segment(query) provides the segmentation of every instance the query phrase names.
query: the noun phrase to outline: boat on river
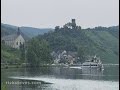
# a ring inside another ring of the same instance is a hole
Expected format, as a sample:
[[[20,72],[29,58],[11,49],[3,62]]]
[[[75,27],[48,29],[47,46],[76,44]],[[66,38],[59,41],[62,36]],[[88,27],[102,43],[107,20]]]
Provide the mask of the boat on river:
[[[93,67],[97,67],[103,70],[104,68],[101,60],[99,60],[101,59],[95,56],[97,55],[93,56],[95,57],[89,58],[89,60],[86,60],[82,65],[82,67],[87,67],[92,68]]]

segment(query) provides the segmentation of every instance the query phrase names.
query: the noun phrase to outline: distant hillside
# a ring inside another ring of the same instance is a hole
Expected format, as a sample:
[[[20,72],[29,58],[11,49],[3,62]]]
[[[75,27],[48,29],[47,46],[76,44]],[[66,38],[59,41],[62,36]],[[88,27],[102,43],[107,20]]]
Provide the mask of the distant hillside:
[[[20,27],[20,30],[26,35],[31,38],[32,37],[37,36],[37,35],[46,33],[50,31],[53,31],[53,29],[49,28],[45,28],[41,29],[30,27]]]
[[[16,32],[17,27],[10,25],[5,24],[1,24],[1,37],[6,36],[4,35],[9,35],[13,33],[17,33]]]
[[[42,29],[30,27],[20,27],[21,32],[28,37],[31,38],[40,34],[42,34],[46,33],[50,31],[53,31],[53,29],[49,28],[44,28]],[[5,24],[1,24],[1,36],[8,35],[13,33],[17,33],[16,32],[18,28],[19,27],[11,25]]]
[[[56,51],[61,50],[74,51],[78,51],[79,48],[83,48],[86,56],[89,55],[95,55],[100,56],[103,63],[119,63],[119,26],[115,26],[113,27],[108,27],[110,28],[102,27],[96,27],[92,29],[88,28],[89,29],[81,29],[79,30],[67,28],[60,28],[55,30],[55,32],[49,33],[42,35],[40,35],[36,38],[39,38],[46,39],[49,43],[52,50]]]

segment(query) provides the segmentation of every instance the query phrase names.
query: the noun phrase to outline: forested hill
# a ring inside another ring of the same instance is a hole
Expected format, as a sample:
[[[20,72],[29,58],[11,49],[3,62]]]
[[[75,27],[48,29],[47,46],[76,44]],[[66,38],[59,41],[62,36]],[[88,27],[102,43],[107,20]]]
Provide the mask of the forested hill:
[[[119,26],[107,27],[109,28],[103,27],[97,27],[90,29],[91,28],[85,29],[81,29],[81,27],[74,28],[72,29],[64,26],[63,28],[56,27],[54,32],[46,33],[44,35],[40,35],[36,38],[42,38],[47,40],[50,45],[51,49],[54,51],[62,50],[73,51],[78,51],[79,48],[83,49],[84,52],[86,56],[89,55],[95,55],[100,56],[103,63],[119,63]]]
[[[83,53],[84,50],[84,56],[95,55],[100,56],[103,63],[119,63],[119,26],[107,27],[109,28],[103,27],[97,27],[93,28],[81,29],[81,27],[80,26],[76,26],[74,21],[71,29],[71,23],[68,23],[64,25],[64,26],[60,28],[58,25],[55,29],[56,30],[50,29],[46,29],[48,30],[43,29],[39,29],[28,27],[20,27],[23,33],[26,35],[33,37],[39,34],[41,34],[36,38],[42,38],[46,40],[49,44],[52,51],[57,51],[61,50],[74,51]],[[10,25],[5,24],[1,24],[1,36],[7,35],[11,34],[16,33],[18,27]]]
[[[48,28],[39,28],[41,29],[32,27],[21,26],[23,27],[19,27],[22,33],[26,36],[30,38],[31,38],[40,34],[43,34],[53,30],[54,29]],[[17,26],[6,24],[1,23],[1,36],[3,36],[15,33],[17,32],[18,26]]]

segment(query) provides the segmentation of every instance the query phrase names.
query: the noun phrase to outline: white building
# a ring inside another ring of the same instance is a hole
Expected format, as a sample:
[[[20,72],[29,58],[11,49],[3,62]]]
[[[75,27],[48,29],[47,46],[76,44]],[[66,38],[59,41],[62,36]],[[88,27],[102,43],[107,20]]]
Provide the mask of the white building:
[[[19,46],[25,44],[25,40],[21,34],[21,33],[18,27],[18,32],[15,34],[10,35],[2,37],[1,41],[2,39],[2,43],[4,43],[4,44],[13,48],[17,48],[18,49],[21,47]]]

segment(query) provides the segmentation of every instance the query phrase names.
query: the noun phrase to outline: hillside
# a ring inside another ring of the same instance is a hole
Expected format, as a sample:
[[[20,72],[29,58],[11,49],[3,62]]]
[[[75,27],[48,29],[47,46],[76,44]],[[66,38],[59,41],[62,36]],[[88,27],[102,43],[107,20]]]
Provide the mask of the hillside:
[[[103,27],[96,27],[92,29],[88,28],[89,29],[81,29],[79,30],[67,28],[60,28],[55,30],[55,32],[48,33],[43,35],[39,35],[37,38],[44,39],[48,41],[52,50],[55,51],[61,50],[74,51],[78,51],[78,48],[82,47],[85,51],[85,55],[95,55],[100,56],[103,63],[119,63],[119,32],[119,26],[116,26],[107,28]]]
[[[12,34],[12,33],[16,33],[16,31],[17,27],[9,25],[3,24],[1,24],[1,37]]]
[[[78,52],[79,47],[80,48],[83,48],[85,52],[86,57],[87,56],[91,55],[95,55],[100,56],[103,63],[119,63],[119,26],[107,27],[109,28],[103,27],[97,27],[93,28],[81,29],[80,27],[76,27],[80,29],[73,28],[73,29],[65,26],[61,28],[55,28],[55,32],[53,29],[40,29],[29,27],[20,27],[22,32],[26,35],[31,38],[32,37],[37,36],[37,38],[42,39],[40,38],[47,40],[49,44],[52,51],[57,51],[61,50],[74,51]],[[1,36],[8,35],[14,33],[16,33],[18,27],[9,25],[3,24],[1,26]],[[7,51],[3,50],[2,52],[7,54]],[[53,32],[50,32],[51,31]]]
[[[40,34],[42,35],[43,34],[53,30],[54,29],[48,28],[44,28],[42,29],[30,27],[20,27],[21,31],[22,32],[30,38],[34,37]]]
[[[42,28],[44,29],[40,28],[42,29],[30,27],[20,27],[21,32],[28,37],[31,38],[40,34],[42,34],[46,33],[50,31],[53,31],[53,29],[49,28]],[[2,22],[1,27],[1,36],[8,35],[13,33],[17,33],[16,32],[18,28],[19,27],[7,24],[3,24]]]

